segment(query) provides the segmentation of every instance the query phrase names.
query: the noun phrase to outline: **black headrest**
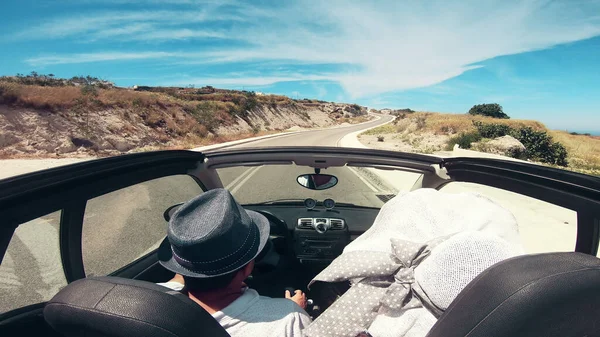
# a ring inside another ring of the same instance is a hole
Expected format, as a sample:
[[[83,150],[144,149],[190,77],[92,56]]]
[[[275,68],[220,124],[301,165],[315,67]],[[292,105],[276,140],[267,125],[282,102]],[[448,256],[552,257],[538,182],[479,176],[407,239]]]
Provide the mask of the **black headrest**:
[[[429,332],[428,337],[497,337],[516,336],[520,337],[537,336],[551,337],[600,336],[600,258],[580,253],[551,253],[545,254],[519,256],[499,263],[486,270],[465,287]]]
[[[66,336],[103,336],[118,337],[123,336],[168,337],[229,336],[216,320],[201,307],[184,295],[153,283],[112,277],[95,277],[78,280],[65,287],[46,304],[44,311],[45,320],[56,330]]]

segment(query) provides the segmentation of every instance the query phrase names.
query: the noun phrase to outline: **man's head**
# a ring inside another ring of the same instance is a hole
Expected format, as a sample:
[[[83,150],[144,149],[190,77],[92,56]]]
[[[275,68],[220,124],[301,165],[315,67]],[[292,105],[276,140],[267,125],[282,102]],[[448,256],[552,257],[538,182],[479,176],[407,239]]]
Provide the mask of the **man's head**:
[[[252,270],[253,261],[261,251],[267,242],[269,235],[269,221],[259,213],[243,209],[228,191],[223,189],[214,189],[204,193],[182,205],[173,215],[169,223],[168,235],[161,245],[158,252],[160,263],[166,268],[183,276],[188,280],[202,288],[217,288],[226,286],[237,277],[245,277],[246,269]]]

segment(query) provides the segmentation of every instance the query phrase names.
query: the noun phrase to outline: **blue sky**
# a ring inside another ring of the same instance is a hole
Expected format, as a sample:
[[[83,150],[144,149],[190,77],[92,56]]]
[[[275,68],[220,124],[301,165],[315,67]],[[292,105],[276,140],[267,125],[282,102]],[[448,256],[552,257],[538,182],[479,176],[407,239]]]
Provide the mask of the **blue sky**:
[[[121,86],[142,85],[209,85],[333,101],[354,102],[374,108],[411,108],[417,110],[464,113],[474,104],[498,102],[512,118],[541,120],[550,128],[600,132],[600,0],[553,1],[547,0],[501,1],[485,0],[457,2],[380,0],[372,1],[302,0],[298,1],[184,0],[2,0],[0,4],[0,74],[5,75],[35,71],[66,77],[88,74],[110,80]]]

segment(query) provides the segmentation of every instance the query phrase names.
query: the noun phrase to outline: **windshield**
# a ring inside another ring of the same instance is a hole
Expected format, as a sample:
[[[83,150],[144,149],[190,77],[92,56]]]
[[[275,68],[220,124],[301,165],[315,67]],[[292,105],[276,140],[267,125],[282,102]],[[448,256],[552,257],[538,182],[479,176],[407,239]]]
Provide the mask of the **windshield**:
[[[252,167],[234,167],[217,169],[218,174],[225,188],[229,190],[242,205],[268,203],[301,205],[305,198],[313,198],[320,204],[326,199],[333,199],[338,206],[354,206],[379,208],[388,200],[400,191],[409,191],[421,174],[402,172],[392,172],[370,168],[336,167],[321,170],[322,174],[334,175],[338,179],[338,183],[333,187],[322,190],[311,190],[300,185],[296,180],[299,175],[314,173],[314,169],[302,166],[292,165],[264,165]],[[391,174],[401,175],[405,178],[401,184],[393,182]]]

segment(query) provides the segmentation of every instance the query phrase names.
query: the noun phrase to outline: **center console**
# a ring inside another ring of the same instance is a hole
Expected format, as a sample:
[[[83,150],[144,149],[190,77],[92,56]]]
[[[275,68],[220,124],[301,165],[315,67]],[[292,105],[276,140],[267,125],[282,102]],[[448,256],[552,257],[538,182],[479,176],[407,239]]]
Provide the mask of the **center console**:
[[[315,218],[299,218],[293,235],[294,239],[294,249],[296,257],[303,263],[323,264],[326,266],[334,259],[341,254],[343,249],[350,241],[350,234],[344,219],[336,218],[317,217]]]

